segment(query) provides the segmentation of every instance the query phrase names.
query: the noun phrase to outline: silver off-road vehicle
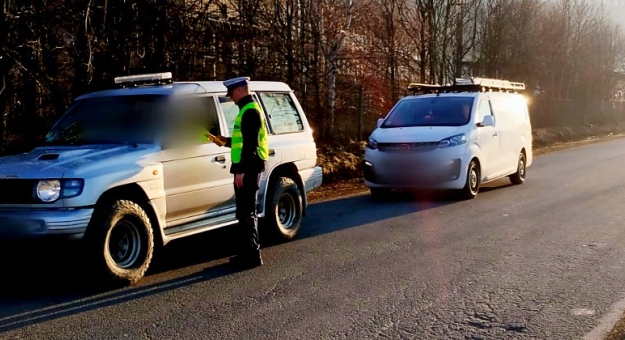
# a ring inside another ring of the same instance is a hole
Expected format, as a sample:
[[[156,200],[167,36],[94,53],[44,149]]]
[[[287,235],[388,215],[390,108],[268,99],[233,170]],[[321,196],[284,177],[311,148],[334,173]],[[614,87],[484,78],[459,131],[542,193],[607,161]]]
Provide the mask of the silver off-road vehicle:
[[[0,239],[66,236],[84,241],[89,255],[99,273],[118,283],[134,283],[143,277],[151,262],[155,249],[173,240],[236,223],[233,178],[230,172],[230,149],[209,142],[203,133],[230,136],[239,108],[225,96],[227,90],[220,81],[197,82],[172,82],[171,72],[115,78],[119,88],[87,94],[77,98],[46,136],[46,142],[29,152],[0,159]],[[322,169],[316,165],[316,147],[312,132],[303,111],[291,89],[285,83],[252,81],[249,88],[264,110],[269,137],[270,156],[266,170],[262,175],[259,193],[259,211],[263,233],[270,233],[282,240],[291,240],[297,233],[307,205],[307,192],[322,184]]]

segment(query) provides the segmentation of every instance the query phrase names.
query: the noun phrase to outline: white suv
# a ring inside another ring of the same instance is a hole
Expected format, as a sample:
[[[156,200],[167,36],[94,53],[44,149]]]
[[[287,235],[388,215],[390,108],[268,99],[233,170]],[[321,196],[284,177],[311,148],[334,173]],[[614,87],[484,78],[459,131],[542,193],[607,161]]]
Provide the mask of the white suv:
[[[387,117],[378,121],[378,127],[369,138],[365,152],[364,181],[374,197],[385,197],[391,189],[456,189],[461,191],[466,198],[474,198],[478,193],[480,185],[508,176],[515,185],[525,182],[526,170],[532,163],[532,130],[526,100],[518,91],[525,88],[524,84],[491,79],[474,78],[466,80],[457,80],[453,86],[437,86],[413,83],[409,88],[421,94],[402,98],[392,109]]]
[[[48,134],[43,145],[23,154],[0,158],[0,189],[4,194],[0,199],[0,239],[60,235],[83,239],[99,273],[116,282],[131,283],[138,281],[145,273],[153,256],[155,245],[164,245],[172,240],[236,223],[233,178],[229,171],[230,149],[217,146],[203,137],[206,130],[215,135],[230,136],[239,108],[225,96],[226,88],[218,81],[173,83],[169,73],[115,78],[121,88],[87,94],[77,98]],[[284,240],[292,239],[297,233],[307,205],[306,193],[322,184],[322,169],[316,165],[316,146],[310,126],[292,90],[285,83],[252,81],[249,88],[264,110],[269,137],[270,157],[259,189],[259,210],[263,231]]]

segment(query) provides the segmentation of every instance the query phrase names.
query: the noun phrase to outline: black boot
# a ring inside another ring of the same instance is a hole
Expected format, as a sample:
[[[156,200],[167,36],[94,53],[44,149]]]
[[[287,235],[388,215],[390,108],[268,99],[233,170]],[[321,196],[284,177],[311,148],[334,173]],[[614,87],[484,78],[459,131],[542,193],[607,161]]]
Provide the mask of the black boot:
[[[254,268],[263,265],[263,263],[260,251],[260,245],[258,229],[258,220],[255,213],[248,217],[243,219],[240,224],[241,236],[243,239],[242,245],[244,249],[240,249],[239,254],[230,259],[230,263],[240,268]]]
[[[249,269],[264,265],[261,256],[259,252],[257,255],[240,254],[232,257],[229,259],[229,263],[235,267],[239,269]]]

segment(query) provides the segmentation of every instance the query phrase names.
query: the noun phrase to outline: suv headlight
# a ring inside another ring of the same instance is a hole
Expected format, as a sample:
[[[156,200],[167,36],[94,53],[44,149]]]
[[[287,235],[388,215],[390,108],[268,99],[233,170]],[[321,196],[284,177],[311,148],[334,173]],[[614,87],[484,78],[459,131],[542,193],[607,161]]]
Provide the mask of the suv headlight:
[[[37,196],[41,201],[48,203],[56,201],[60,197],[61,191],[61,184],[59,180],[42,180],[38,182],[36,190]]]
[[[70,198],[78,196],[82,193],[84,186],[84,181],[81,179],[49,179],[47,180],[41,180],[37,183],[36,190],[37,197],[43,202],[47,203],[51,203],[63,198]]]
[[[367,146],[369,149],[376,150],[378,149],[378,143],[374,138],[370,137],[369,137],[367,141]]]
[[[467,142],[467,138],[466,134],[457,134],[459,135],[452,136],[448,138],[441,140],[438,145],[441,148],[446,148],[461,145],[466,143]]]

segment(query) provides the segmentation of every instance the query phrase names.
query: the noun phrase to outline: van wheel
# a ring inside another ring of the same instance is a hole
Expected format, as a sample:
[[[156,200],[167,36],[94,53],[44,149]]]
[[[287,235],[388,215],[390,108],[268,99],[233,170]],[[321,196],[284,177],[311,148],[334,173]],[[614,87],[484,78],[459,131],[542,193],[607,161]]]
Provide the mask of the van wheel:
[[[370,188],[371,195],[371,199],[373,200],[377,200],[379,201],[388,199],[390,196],[391,190],[382,188]]]
[[[146,213],[137,203],[126,200],[120,200],[96,213],[86,237],[88,250],[97,276],[102,277],[107,284],[118,285],[127,285],[136,283],[144,276],[151,262],[154,251],[154,238],[150,220]]]
[[[512,184],[517,185],[523,184],[525,182],[526,172],[526,157],[524,153],[523,152],[519,155],[517,171],[516,173],[509,176],[510,180],[511,180]]]
[[[461,193],[463,198],[468,199],[472,199],[476,197],[479,191],[481,182],[480,168],[478,163],[476,160],[472,160],[468,166],[466,182],[465,187],[463,188]]]
[[[276,241],[287,241],[293,239],[297,234],[301,225],[303,208],[302,207],[302,196],[295,182],[290,178],[284,177],[280,177],[275,183],[271,191],[268,196],[268,203],[266,207],[267,214],[263,221],[266,231],[270,233],[271,238]]]

